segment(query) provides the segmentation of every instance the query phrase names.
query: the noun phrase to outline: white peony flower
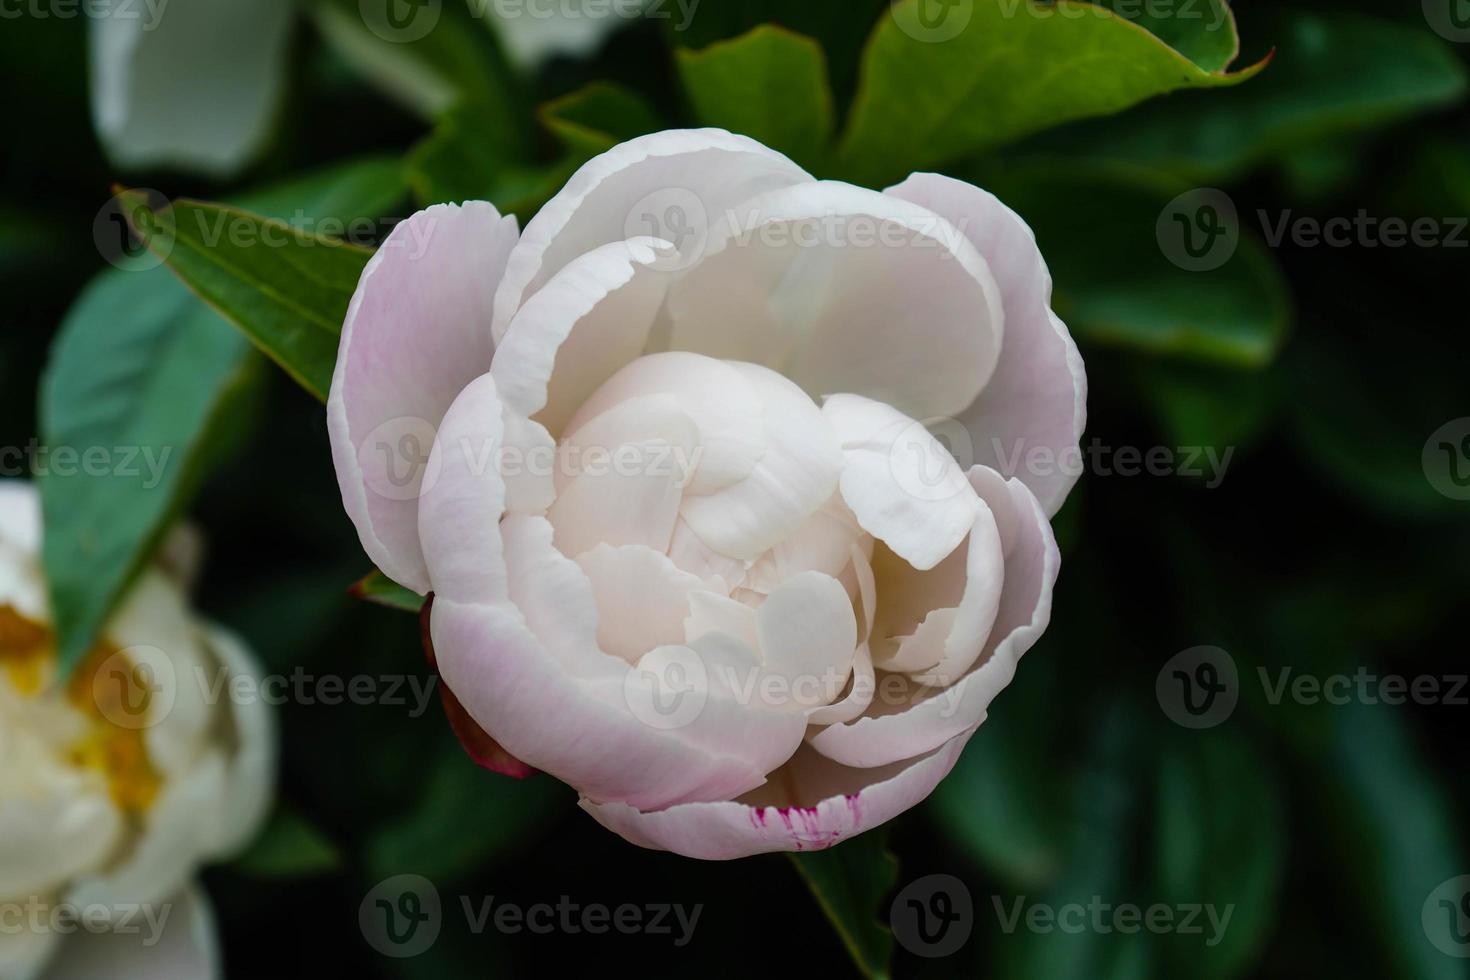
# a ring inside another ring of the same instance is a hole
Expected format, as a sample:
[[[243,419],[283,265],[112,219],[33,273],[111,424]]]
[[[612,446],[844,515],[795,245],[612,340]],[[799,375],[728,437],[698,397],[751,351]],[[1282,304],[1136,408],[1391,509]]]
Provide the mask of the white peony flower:
[[[1048,619],[1059,559],[1048,522],[1077,476],[1075,467],[1042,464],[1012,475],[1007,461],[1075,456],[1083,425],[1086,379],[1074,344],[1050,308],[1050,279],[1027,226],[989,194],[956,180],[923,173],[883,192],[812,178],[778,153],[722,130],[668,131],[629,141],[588,162],[520,233],[485,202],[429,208],[399,226],[365,269],[345,321],[327,413],[339,484],[366,551],[391,578],[432,597],[432,645],[444,682],[489,740],[470,738],[477,755],[505,771],[542,768],[580,790],[586,811],[630,841],[706,859],[824,846],[879,824],[924,798],[948,771]]]
[[[255,833],[270,804],[275,768],[275,732],[265,704],[214,703],[209,692],[229,691],[228,677],[258,674],[253,659],[235,637],[191,614],[179,584],[158,568],[144,571],[95,646],[67,681],[58,683],[53,635],[39,563],[41,516],[34,486],[0,481],[0,978],[209,977],[219,973],[208,899],[191,883],[200,864],[233,854]]]

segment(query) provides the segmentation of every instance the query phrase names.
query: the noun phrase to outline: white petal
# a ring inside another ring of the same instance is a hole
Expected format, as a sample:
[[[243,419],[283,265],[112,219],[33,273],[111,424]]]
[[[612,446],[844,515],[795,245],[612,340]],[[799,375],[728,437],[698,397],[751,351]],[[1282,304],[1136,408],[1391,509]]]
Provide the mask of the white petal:
[[[649,395],[627,401],[589,421],[559,446],[558,496],[547,514],[556,531],[557,547],[571,558],[602,543],[614,545],[643,545],[661,553],[668,549],[683,496],[683,475],[676,460],[692,458],[698,443],[697,429],[671,395]]]
[[[617,547],[601,545],[577,555],[577,562],[590,580],[596,600],[598,619],[597,641],[602,650],[635,665],[643,655],[658,646],[676,645],[685,643],[685,621],[690,615],[692,598],[696,594],[713,595],[704,581],[677,568],[664,553],[639,545]]]
[[[691,529],[713,549],[734,559],[753,560],[795,531],[836,489],[842,457],[831,426],[814,403],[788,379],[755,364],[733,363],[762,401],[766,450],[749,476],[724,489],[701,496],[686,496],[681,512]]]
[[[178,167],[224,178],[235,173],[262,149],[281,96],[287,64],[288,40],[296,6],[289,0],[201,0],[181,5],[143,4],[120,0],[106,0],[106,9],[89,17],[92,107],[94,123],[111,160],[125,168]]]
[[[989,384],[963,413],[956,413],[968,428],[973,446],[972,462],[994,468],[1024,481],[1042,502],[1049,516],[1056,513],[1081,472],[1080,457],[1074,457],[1085,426],[1087,381],[1082,359],[1064,324],[1050,310],[1052,281],[1029,226],[991,194],[964,182],[934,174],[919,173],[884,193],[928,208],[961,229],[989,264],[1004,303],[1006,338]],[[1054,462],[1034,469],[1013,464],[1037,449],[1046,450]]]
[[[523,301],[575,258],[600,246],[646,234],[666,239],[687,225],[697,240],[673,243],[682,250],[699,248],[710,221],[744,200],[773,189],[811,180],[810,176],[781,155],[748,138],[713,129],[663,131],[624,142],[584,164],[529,223],[509,263],[495,301],[495,339],[500,340]],[[671,207],[681,209],[679,222],[664,220]]]
[[[887,405],[860,396],[838,394],[828,398],[822,411],[837,433],[845,457],[840,485],[843,498],[862,527],[919,570],[930,569],[953,551],[970,531],[980,502],[951,454],[920,424]]]
[[[202,888],[193,884],[163,904],[150,909],[156,918],[152,923],[139,914],[135,932],[90,932],[84,929],[66,937],[45,974],[45,980],[94,980],[103,976],[111,980],[218,980],[224,976],[213,910]]]
[[[787,581],[760,606],[756,615],[761,654],[767,672],[785,678],[793,706],[812,708],[833,702],[846,687],[857,643],[857,625],[849,594],[836,579],[817,572],[804,572]]]
[[[1000,294],[983,259],[964,235],[942,218],[922,208],[864,188],[828,181],[789,187],[737,206],[714,232],[704,258],[675,281],[669,295],[670,348],[773,366],[815,397],[845,390],[883,401],[916,418],[954,415],[971,403],[992,374],[1002,344],[1003,318]]]
[[[262,697],[230,700],[228,707],[231,725],[230,738],[234,751],[227,763],[225,794],[222,821],[209,844],[209,857],[228,858],[249,842],[263,825],[274,798],[277,755],[277,734],[273,707]],[[258,662],[238,637],[219,626],[207,623],[205,630],[209,647],[226,668],[229,678],[248,677],[259,683],[263,675]]]
[[[519,309],[499,343],[492,369],[504,401],[513,411],[536,419],[558,435],[581,404],[618,369],[642,354],[667,289],[668,275],[655,266],[670,250],[655,239],[641,238],[606,244],[573,259]]]

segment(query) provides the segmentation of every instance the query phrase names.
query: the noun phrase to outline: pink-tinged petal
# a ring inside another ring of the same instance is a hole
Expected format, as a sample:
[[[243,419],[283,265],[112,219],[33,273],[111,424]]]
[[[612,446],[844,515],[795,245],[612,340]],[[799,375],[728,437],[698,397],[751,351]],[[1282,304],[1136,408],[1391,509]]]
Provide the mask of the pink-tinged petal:
[[[557,471],[558,494],[547,515],[556,530],[556,546],[570,558],[599,545],[642,545],[663,553],[668,549],[684,495],[684,474],[678,461],[693,459],[698,445],[698,430],[671,395],[655,394],[631,399],[588,421],[560,444]]]
[[[390,578],[422,594],[430,585],[418,536],[418,496],[428,471],[423,465],[437,425],[464,385],[490,368],[493,346],[489,335],[493,296],[516,238],[516,221],[485,202],[434,206],[397,225],[365,268],[344,322],[327,409],[333,458],[346,510],[356,527],[365,551]]]
[[[865,641],[859,645],[853,656],[852,679],[845,695],[839,700],[809,712],[807,720],[810,726],[824,726],[848,722],[862,716],[871,703],[875,690],[875,674],[868,645]]]
[[[497,742],[517,758],[572,785],[591,798],[655,809],[687,801],[728,799],[763,783],[766,773],[796,749],[805,727],[802,716],[749,712],[741,705],[711,697],[691,718],[675,718],[680,724],[662,729],[653,715],[635,713],[631,704],[637,691],[626,663],[606,656],[606,667],[574,677],[537,642],[514,607],[501,604],[467,604],[436,598],[431,617],[432,635],[441,673],[477,723]]]
[[[958,547],[975,524],[978,499],[952,455],[920,424],[888,405],[856,395],[838,394],[827,398],[822,410],[837,433],[845,457],[840,484],[843,499],[852,510],[860,526],[917,569],[930,570]]]
[[[451,729],[472,761],[482,768],[517,779],[524,779],[537,771],[513,756],[488,735],[471,716],[440,676],[438,685],[442,706]],[[438,673],[437,660],[433,647],[430,623],[434,597],[431,593],[419,613],[421,642],[431,669]]]
[[[55,958],[45,967],[44,980],[94,980],[103,976],[111,980],[216,980],[223,976],[216,925],[212,907],[202,888],[193,884],[165,903],[150,903],[151,920],[139,915],[131,931],[96,932],[80,928],[59,943]]]
[[[705,860],[726,860],[767,852],[821,850],[880,825],[925,799],[953,767],[970,734],[965,732],[923,757],[880,769],[856,769],[840,766],[803,747],[766,785],[742,801],[685,804],[651,812],[620,803],[601,803],[584,797],[579,804],[598,822],[636,845]]]
[[[635,665],[645,653],[659,646],[681,645],[686,641],[685,621],[690,615],[693,595],[712,595],[706,582],[677,568],[664,553],[639,545],[617,547],[600,545],[578,555],[576,561],[590,581],[596,601],[597,624],[596,643],[604,651]]]
[[[969,472],[973,487],[995,513],[1005,555],[1005,585],[993,627],[979,661],[956,684],[940,689],[903,683],[896,674],[879,680],[881,696],[876,699],[868,715],[850,724],[831,726],[808,741],[816,750],[844,764],[858,767],[881,766],[929,749],[982,722],[991,700],[1011,681],[1019,659],[1043,633],[1050,619],[1053,587],[1059,571],[1060,557],[1046,514],[1032,492],[1017,479],[1008,480],[978,466]]]
[[[495,299],[494,336],[498,343],[522,303],[577,257],[606,244],[640,236],[690,239],[672,242],[686,255],[702,246],[709,224],[742,201],[777,188],[808,182],[813,178],[786,158],[751,139],[715,129],[661,131],[624,142],[584,164],[530,222],[508,264]]]
[[[535,418],[555,434],[562,434],[571,416],[596,389],[623,366],[641,355],[667,291],[669,275],[656,267],[671,251],[656,239],[640,238],[606,244],[572,260],[521,307],[498,344],[492,369],[504,402],[514,413]]]
[[[746,562],[721,554],[713,549],[695,534],[683,518],[678,518],[667,553],[676,566],[706,580],[720,579],[727,590],[732,590],[741,584],[746,574]]]
[[[793,379],[814,398],[845,390],[882,401],[916,418],[954,415],[972,402],[993,371],[1003,341],[1002,297],[983,259],[964,235],[942,218],[918,206],[864,188],[826,181],[779,190],[735,207],[713,233],[704,258],[676,279],[669,293],[670,348],[770,366]]]
[[[804,392],[784,376],[759,365],[738,362],[733,365],[760,399],[766,450],[747,477],[719,490],[701,495],[686,495],[680,512],[692,531],[715,551],[736,559],[752,561],[794,532],[836,492],[841,466],[841,452],[831,425]]]
[[[962,230],[988,262],[1004,302],[1006,333],[998,364],[989,384],[963,413],[956,413],[973,438],[974,462],[1022,480],[1037,496],[1049,516],[1057,512],[1081,472],[1078,446],[1085,426],[1087,381],[1082,359],[1064,324],[1051,312],[1051,277],[1031,231],[1021,218],[989,193],[964,182],[935,174],[917,173],[884,193],[928,208]],[[1038,450],[1043,463],[1027,463],[1028,453]]]
[[[504,441],[503,409],[492,376],[486,372],[466,385],[444,415],[429,460],[418,509],[419,535],[429,583],[439,599],[481,603],[504,601],[509,591],[499,524],[506,507],[506,487],[495,458]]]
[[[855,559],[867,564],[868,556],[862,549],[871,545],[852,512],[838,495],[834,495],[794,531],[753,563],[745,576],[744,587],[768,595],[792,577],[805,571],[815,571],[841,579]]]

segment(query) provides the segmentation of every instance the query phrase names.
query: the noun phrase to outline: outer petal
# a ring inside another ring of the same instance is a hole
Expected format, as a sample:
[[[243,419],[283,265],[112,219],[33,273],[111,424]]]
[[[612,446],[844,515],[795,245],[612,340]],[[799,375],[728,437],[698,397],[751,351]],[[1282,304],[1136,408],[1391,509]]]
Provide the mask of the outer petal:
[[[152,924],[142,915],[135,924],[140,931],[131,933],[110,932],[92,933],[82,930],[65,938],[54,961],[47,966],[43,980],[95,980],[101,976],[113,980],[215,980],[223,975],[213,910],[202,888],[191,886],[166,903],[151,907],[162,934],[154,935]]]
[[[588,161],[529,223],[508,265],[495,301],[494,336],[498,343],[523,301],[575,258],[602,245],[648,234],[666,238],[687,229],[696,239],[672,243],[686,256],[702,245],[708,225],[729,208],[766,191],[812,180],[809,175],[783,156],[753,140],[717,129],[663,131],[627,141]],[[666,219],[670,208],[678,209],[681,220]]]
[[[805,748],[771,779],[771,788],[752,795],[774,797],[776,787],[794,783],[797,795],[783,802],[741,801],[684,804],[649,813],[620,803],[598,803],[584,797],[579,804],[605,827],[637,845],[702,859],[725,860],[774,851],[820,850],[886,822],[926,798],[955,764],[971,732],[965,732],[922,758],[882,769],[853,769],[833,764]]]
[[[824,181],[781,189],[733,208],[712,233],[703,259],[678,278],[669,292],[670,348],[770,366],[791,378],[814,398],[837,392],[853,392],[885,402],[916,418],[953,415],[972,402],[990,376],[1002,345],[1003,321],[1000,293],[984,259],[958,229],[926,209],[874,191],[838,182]]]
[[[1058,510],[1081,472],[1077,448],[1085,426],[1087,383],[1082,359],[1064,324],[1050,310],[1052,280],[1032,233],[1022,219],[992,195],[969,184],[936,174],[918,173],[884,192],[934,211],[962,230],[989,264],[1003,298],[1007,334],[995,372],[974,403],[960,415],[974,442],[973,462],[1021,479],[1036,494],[1049,516]],[[1024,465],[1027,453],[1037,448],[1049,450],[1055,462],[1029,473]]]
[[[294,6],[289,0],[208,0],[168,6],[107,0],[107,10],[89,18],[93,121],[111,159],[125,167],[179,166],[221,177],[232,175],[263,147],[281,93]]]
[[[225,776],[225,802],[223,820],[209,844],[209,858],[227,858],[249,842],[260,829],[269,813],[274,796],[277,759],[277,732],[274,712],[264,698],[254,698],[229,705],[231,742],[235,750],[228,761]],[[241,639],[231,632],[212,623],[204,626],[209,647],[225,667],[230,677],[252,677],[258,683],[262,677],[260,665]]]
[[[996,514],[1005,556],[1005,584],[994,626],[979,663],[955,684],[943,689],[911,687],[909,697],[883,704],[876,698],[869,715],[849,724],[831,726],[808,741],[817,751],[849,766],[879,766],[928,750],[981,723],[993,697],[1010,682],[1020,658],[1044,631],[1051,614],[1052,590],[1061,561],[1049,523],[1033,494],[1019,480],[1005,480],[993,472],[976,467],[970,473],[971,483]]]
[[[399,224],[366,266],[345,319],[328,405],[328,428],[343,502],[366,552],[389,577],[423,594],[429,586],[417,530],[418,498],[430,469],[422,464],[445,411],[467,383],[489,369],[493,350],[489,330],[492,296],[516,236],[516,222],[482,201],[458,205],[436,205]]]

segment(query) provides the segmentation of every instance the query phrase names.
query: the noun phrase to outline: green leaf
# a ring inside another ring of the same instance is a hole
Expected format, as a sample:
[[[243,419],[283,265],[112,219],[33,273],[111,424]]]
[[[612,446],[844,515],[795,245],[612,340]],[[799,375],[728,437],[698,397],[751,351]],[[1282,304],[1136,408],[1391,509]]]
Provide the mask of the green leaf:
[[[1319,782],[1321,808],[1316,822],[1327,827],[1337,851],[1335,865],[1354,889],[1362,908],[1362,921],[1382,951],[1388,975],[1410,980],[1464,980],[1465,962],[1446,955],[1429,942],[1421,912],[1438,885],[1466,872],[1462,814],[1457,813],[1444,787],[1416,745],[1403,719],[1402,708],[1365,705],[1355,700],[1334,710],[1334,729],[1326,754],[1306,761]]]
[[[1148,360],[1133,365],[1135,388],[1152,410],[1170,446],[1183,447],[1242,448],[1264,435],[1280,404],[1279,372],[1243,370],[1171,360]]]
[[[424,597],[392,580],[378,569],[374,569],[352,586],[350,592],[359,598],[390,608],[417,614],[421,611],[425,601]]]
[[[216,428],[242,397],[250,374],[249,346],[162,269],[145,272],[111,271],[94,280],[66,315],[41,382],[40,411],[42,434],[54,464],[38,471],[46,528],[42,557],[49,584],[52,618],[58,632],[60,672],[64,675],[83,657],[123,590],[147,560],[165,529],[187,503],[205,468],[199,463],[215,440]],[[113,462],[101,471],[55,465],[60,449],[82,454],[101,448]]]
[[[431,4],[403,5],[411,17],[399,25],[381,18],[391,5],[361,3],[357,0],[314,0],[310,7],[323,36],[344,61],[392,97],[427,118],[435,118],[456,106],[475,105],[482,128],[479,135],[510,156],[524,157],[530,148],[532,127],[523,86],[505,56],[492,29],[475,11],[486,9],[483,0],[476,0],[473,8],[463,0],[438,0]]]
[[[885,833],[871,831],[829,849],[788,855],[812,892],[862,974],[869,978],[887,978],[893,947],[893,934],[877,920],[883,899],[896,885],[898,873],[898,862],[887,850]]]
[[[620,142],[663,129],[665,125],[654,109],[638,93],[609,82],[595,82],[541,105],[537,116],[546,128],[557,137],[574,157],[586,159],[603,152]]]
[[[1101,168],[1091,171],[1037,162],[982,178],[982,183],[1023,216],[1033,229],[1055,280],[1054,307],[1079,340],[1244,367],[1258,367],[1273,361],[1286,334],[1291,311],[1284,278],[1275,260],[1250,232],[1239,228],[1238,246],[1215,268],[1194,272],[1167,256],[1159,228],[1162,215],[1185,186],[1125,168]]]
[[[1039,890],[1052,880],[1065,858],[1066,841],[1056,816],[1062,802],[1052,767],[1047,765],[1051,728],[1049,708],[1057,699],[1057,684],[1044,651],[1029,660],[1004,695],[993,704],[984,723],[984,737],[973,738],[953,770],[936,789],[930,805],[931,815],[951,841],[989,872],[1022,890]]]
[[[334,872],[342,867],[343,857],[336,844],[292,806],[283,802],[276,809],[267,825],[248,850],[233,863],[234,868],[247,876],[263,879],[289,879],[302,878]]]
[[[1048,889],[1039,896],[1040,903],[1057,910],[1073,905],[1087,906],[1097,898],[1112,905],[1138,898],[1130,891],[1129,872],[1136,847],[1132,832],[1139,808],[1137,767],[1141,751],[1138,718],[1134,705],[1116,700],[1104,709],[1094,729],[1088,756],[1074,783],[1069,810],[1071,816],[1066,859]],[[997,913],[1006,919],[1019,914],[1011,933],[997,940],[997,975],[1007,980],[1040,977],[1086,977],[1101,980],[1142,980],[1149,976],[1149,944],[1139,936],[1091,929],[1065,930],[1054,926],[1050,931],[1027,928],[1025,915],[1039,898],[1033,891],[993,896]]]
[[[47,446],[109,449],[120,465],[100,477],[72,467],[65,474],[53,466],[37,474],[48,527],[42,554],[64,671],[76,663],[91,644],[124,589],[144,563],[170,522],[187,506],[195,488],[230,446],[229,433],[249,416],[242,410],[256,371],[250,345],[160,266],[144,271],[109,270],[93,280],[63,322],[40,386],[40,428]],[[330,168],[249,196],[251,205],[278,216],[347,222],[377,217],[404,197],[402,180],[392,160],[371,158]],[[133,464],[124,467],[126,453],[134,453]],[[145,465],[151,452],[157,473]]]
[[[1303,148],[1316,148],[1347,135],[1369,131],[1460,99],[1466,91],[1466,71],[1448,44],[1423,29],[1346,12],[1284,11],[1264,12],[1254,29],[1279,46],[1271,69],[1251,84],[1232,91],[1206,95],[1188,93],[1140,107],[1115,120],[1083,124],[1041,140],[1046,148],[1103,160],[1139,164],[1166,170],[1192,182],[1226,181],[1262,162]]]
[[[464,876],[498,855],[508,853],[550,820],[564,802],[562,785],[546,776],[536,776],[523,780],[511,779],[477,767],[457,743],[446,743],[434,759],[427,784],[414,798],[410,811],[374,831],[367,841],[366,862],[371,873],[380,877],[415,872],[435,880],[450,881]]]
[[[337,240],[301,231],[283,222],[237,208],[186,199],[177,200],[154,212],[143,194],[127,190],[118,196],[136,231],[192,291],[238,328],[309,392],[325,402],[335,362],[341,325],[357,283],[372,252]]]
[[[680,47],[675,54],[684,89],[699,122],[748,135],[810,167],[821,161],[835,125],[832,93],[827,76],[826,59],[820,46],[812,39],[768,23],[736,38],[718,42],[697,52]]]
[[[1167,975],[1188,975],[1205,980],[1221,980],[1242,975],[1255,963],[1257,954],[1274,929],[1286,847],[1284,810],[1280,789],[1269,755],[1218,729],[1166,740],[1159,762],[1156,830],[1157,900],[1177,906],[1196,903],[1213,909],[1219,925],[1209,921],[1199,933],[1173,932],[1164,945],[1165,958],[1173,964]]]
[[[913,170],[938,166],[1072,120],[1117,112],[1148,98],[1184,88],[1211,88],[1235,85],[1257,73],[1265,63],[1233,73],[1201,67],[1138,24],[1104,9],[1072,0],[975,0],[974,5],[950,5],[936,23],[926,24],[933,12],[916,0],[898,0],[890,16],[881,18],[865,53],[862,76],[839,153],[842,168],[860,182],[875,185]]]

